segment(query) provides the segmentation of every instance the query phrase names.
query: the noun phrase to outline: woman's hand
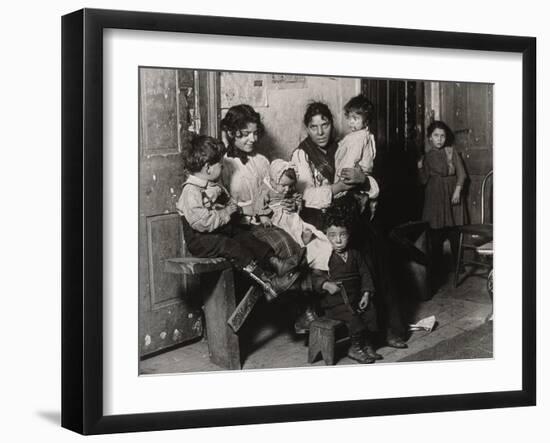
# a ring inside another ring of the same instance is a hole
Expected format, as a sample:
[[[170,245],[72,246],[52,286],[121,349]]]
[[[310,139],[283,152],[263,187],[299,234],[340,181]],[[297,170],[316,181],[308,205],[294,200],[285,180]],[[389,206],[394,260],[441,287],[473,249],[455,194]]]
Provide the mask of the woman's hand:
[[[353,188],[354,186],[349,185],[343,182],[344,181],[340,181],[331,185],[332,194],[334,195],[339,193],[342,192],[347,191]]]
[[[267,216],[263,215],[259,217],[260,221],[260,222],[264,228],[269,228],[273,226],[271,219]]]
[[[456,187],[452,196],[451,202],[453,205],[457,205],[460,204],[460,197],[461,189]]]
[[[340,176],[343,182],[348,185],[360,185],[366,182],[368,176],[358,167],[354,168],[345,168],[341,171]]]
[[[423,154],[417,162],[417,167],[418,169],[422,169],[424,164],[424,156]]]
[[[336,283],[332,281],[325,281],[322,286],[322,289],[332,295],[336,294],[341,291],[340,290],[340,286]]]

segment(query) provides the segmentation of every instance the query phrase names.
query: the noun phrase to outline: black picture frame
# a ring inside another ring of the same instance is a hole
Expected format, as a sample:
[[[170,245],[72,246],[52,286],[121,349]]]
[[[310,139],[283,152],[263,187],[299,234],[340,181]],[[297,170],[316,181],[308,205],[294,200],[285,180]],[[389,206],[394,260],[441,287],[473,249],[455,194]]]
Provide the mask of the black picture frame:
[[[296,421],[524,406],[536,405],[536,155],[536,38],[384,28],[156,13],[83,9],[62,17],[62,369],[62,426],[83,434],[94,434]],[[106,416],[103,411],[103,345],[102,341],[103,309],[103,150],[102,146],[103,128],[103,31],[110,28],[121,29],[343,42],[430,48],[448,48],[518,53],[522,55],[522,152],[523,164],[522,187],[523,202],[522,213],[523,230],[522,235],[522,389],[514,391],[331,402],[152,413]]]

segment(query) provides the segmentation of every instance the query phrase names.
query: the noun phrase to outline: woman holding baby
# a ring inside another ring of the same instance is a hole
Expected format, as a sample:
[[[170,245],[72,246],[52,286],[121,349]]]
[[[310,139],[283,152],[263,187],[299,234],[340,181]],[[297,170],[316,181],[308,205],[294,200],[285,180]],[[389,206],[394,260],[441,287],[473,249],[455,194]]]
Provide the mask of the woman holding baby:
[[[256,235],[270,244],[279,253],[296,254],[304,245],[308,251],[308,260],[310,267],[325,270],[331,252],[323,232],[323,211],[333,205],[358,206],[358,216],[354,233],[354,242],[372,268],[376,287],[375,299],[382,316],[382,322],[387,332],[386,341],[388,345],[396,347],[407,347],[402,338],[405,332],[391,282],[387,248],[370,221],[372,214],[361,201],[377,195],[378,187],[374,179],[364,167],[342,167],[337,170],[335,163],[339,146],[335,138],[333,116],[327,105],[315,101],[307,107],[303,121],[308,135],[293,152],[290,165],[279,160],[271,165],[266,157],[256,152],[256,142],[264,130],[260,116],[253,108],[247,105],[238,105],[230,108],[221,123],[227,147],[227,153],[224,159],[223,182],[242,210],[242,222],[252,225]],[[285,230],[273,226],[274,221],[281,220],[280,214],[299,212],[300,217],[290,230],[285,223]],[[315,318],[312,309],[308,309],[303,324],[296,327],[297,332],[305,332],[309,321]],[[323,292],[314,279],[304,285],[318,292]],[[317,264],[312,261],[313,256],[320,257]]]

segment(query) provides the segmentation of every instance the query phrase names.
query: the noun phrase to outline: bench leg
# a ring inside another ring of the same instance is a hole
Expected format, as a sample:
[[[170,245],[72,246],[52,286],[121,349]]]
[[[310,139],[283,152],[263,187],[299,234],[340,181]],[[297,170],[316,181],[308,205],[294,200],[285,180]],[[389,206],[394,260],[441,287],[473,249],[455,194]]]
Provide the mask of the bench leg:
[[[228,369],[241,369],[240,349],[239,344],[238,335],[233,332],[227,323],[230,316],[235,309],[236,304],[234,278],[232,269],[227,269],[220,272],[211,293],[205,298],[204,309],[208,339],[210,358],[212,362],[221,367]]]

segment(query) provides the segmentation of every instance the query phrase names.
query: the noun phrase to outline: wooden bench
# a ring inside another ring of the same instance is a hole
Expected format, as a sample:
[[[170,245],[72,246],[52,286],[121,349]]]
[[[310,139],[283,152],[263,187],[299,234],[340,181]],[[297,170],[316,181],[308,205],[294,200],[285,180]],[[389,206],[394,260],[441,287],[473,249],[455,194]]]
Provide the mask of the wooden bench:
[[[164,260],[164,271],[170,273],[199,276],[203,300],[210,360],[217,365],[225,369],[241,369],[241,358],[238,335],[228,326],[228,320],[236,307],[234,272],[232,266],[225,258],[205,258],[183,257],[181,258],[172,258]]]

